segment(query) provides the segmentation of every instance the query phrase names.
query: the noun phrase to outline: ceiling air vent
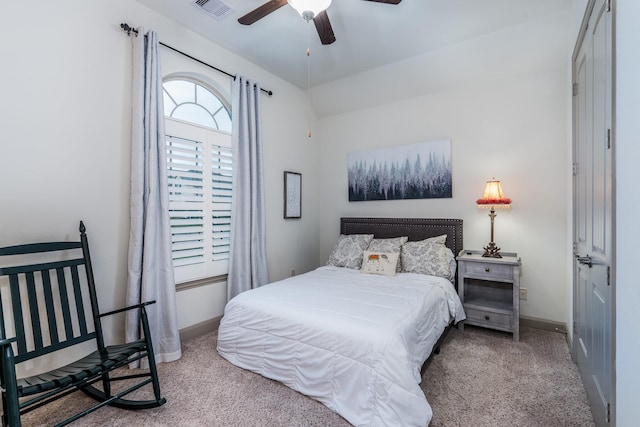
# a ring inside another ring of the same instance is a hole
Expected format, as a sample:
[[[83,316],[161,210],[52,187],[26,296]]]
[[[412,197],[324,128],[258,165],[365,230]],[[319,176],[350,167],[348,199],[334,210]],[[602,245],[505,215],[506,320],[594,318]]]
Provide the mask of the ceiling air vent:
[[[222,20],[235,11],[232,8],[222,2],[218,0],[195,0],[193,3],[196,7],[212,16],[218,20]]]

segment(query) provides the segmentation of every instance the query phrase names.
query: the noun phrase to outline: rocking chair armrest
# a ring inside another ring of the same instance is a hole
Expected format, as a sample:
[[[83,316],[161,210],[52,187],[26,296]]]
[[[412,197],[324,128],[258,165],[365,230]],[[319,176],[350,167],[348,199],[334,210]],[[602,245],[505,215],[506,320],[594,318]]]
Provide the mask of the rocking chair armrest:
[[[153,301],[149,301],[134,305],[115,310],[104,313],[99,314],[98,317],[103,317],[119,313],[133,309],[140,308],[142,308],[148,305],[154,304],[156,302],[154,299]]]
[[[3,347],[11,345],[11,343],[15,342],[18,339],[15,337],[11,338],[3,339],[0,340],[0,347]]]

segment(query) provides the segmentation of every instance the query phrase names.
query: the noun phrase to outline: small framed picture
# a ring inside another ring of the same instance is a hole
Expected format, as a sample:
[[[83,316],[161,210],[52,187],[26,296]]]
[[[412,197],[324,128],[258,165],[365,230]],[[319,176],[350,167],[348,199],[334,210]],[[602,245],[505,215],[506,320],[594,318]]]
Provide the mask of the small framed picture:
[[[285,171],[284,174],[284,219],[297,219],[301,218],[301,175],[300,173]]]

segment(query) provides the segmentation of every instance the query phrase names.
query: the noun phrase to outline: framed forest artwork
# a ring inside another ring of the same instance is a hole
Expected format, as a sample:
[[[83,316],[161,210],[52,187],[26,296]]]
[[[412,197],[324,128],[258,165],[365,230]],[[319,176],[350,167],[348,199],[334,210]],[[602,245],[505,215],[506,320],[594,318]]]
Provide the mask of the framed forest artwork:
[[[357,152],[348,154],[348,181],[349,201],[388,200],[438,198],[452,198],[451,140],[437,140],[428,142]]]

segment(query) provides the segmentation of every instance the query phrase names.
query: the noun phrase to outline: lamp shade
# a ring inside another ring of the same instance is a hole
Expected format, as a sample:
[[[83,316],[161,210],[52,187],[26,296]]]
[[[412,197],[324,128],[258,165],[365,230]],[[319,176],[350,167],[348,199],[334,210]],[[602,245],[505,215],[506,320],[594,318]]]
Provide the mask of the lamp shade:
[[[300,15],[304,17],[305,12],[311,12],[312,16],[310,17],[312,18],[318,15],[317,14],[326,9],[331,5],[331,0],[288,0],[289,5],[291,5]]]
[[[483,196],[479,199],[476,202],[479,207],[503,207],[507,208],[511,203],[511,199],[504,197],[499,180],[491,180],[486,182],[486,184]]]

